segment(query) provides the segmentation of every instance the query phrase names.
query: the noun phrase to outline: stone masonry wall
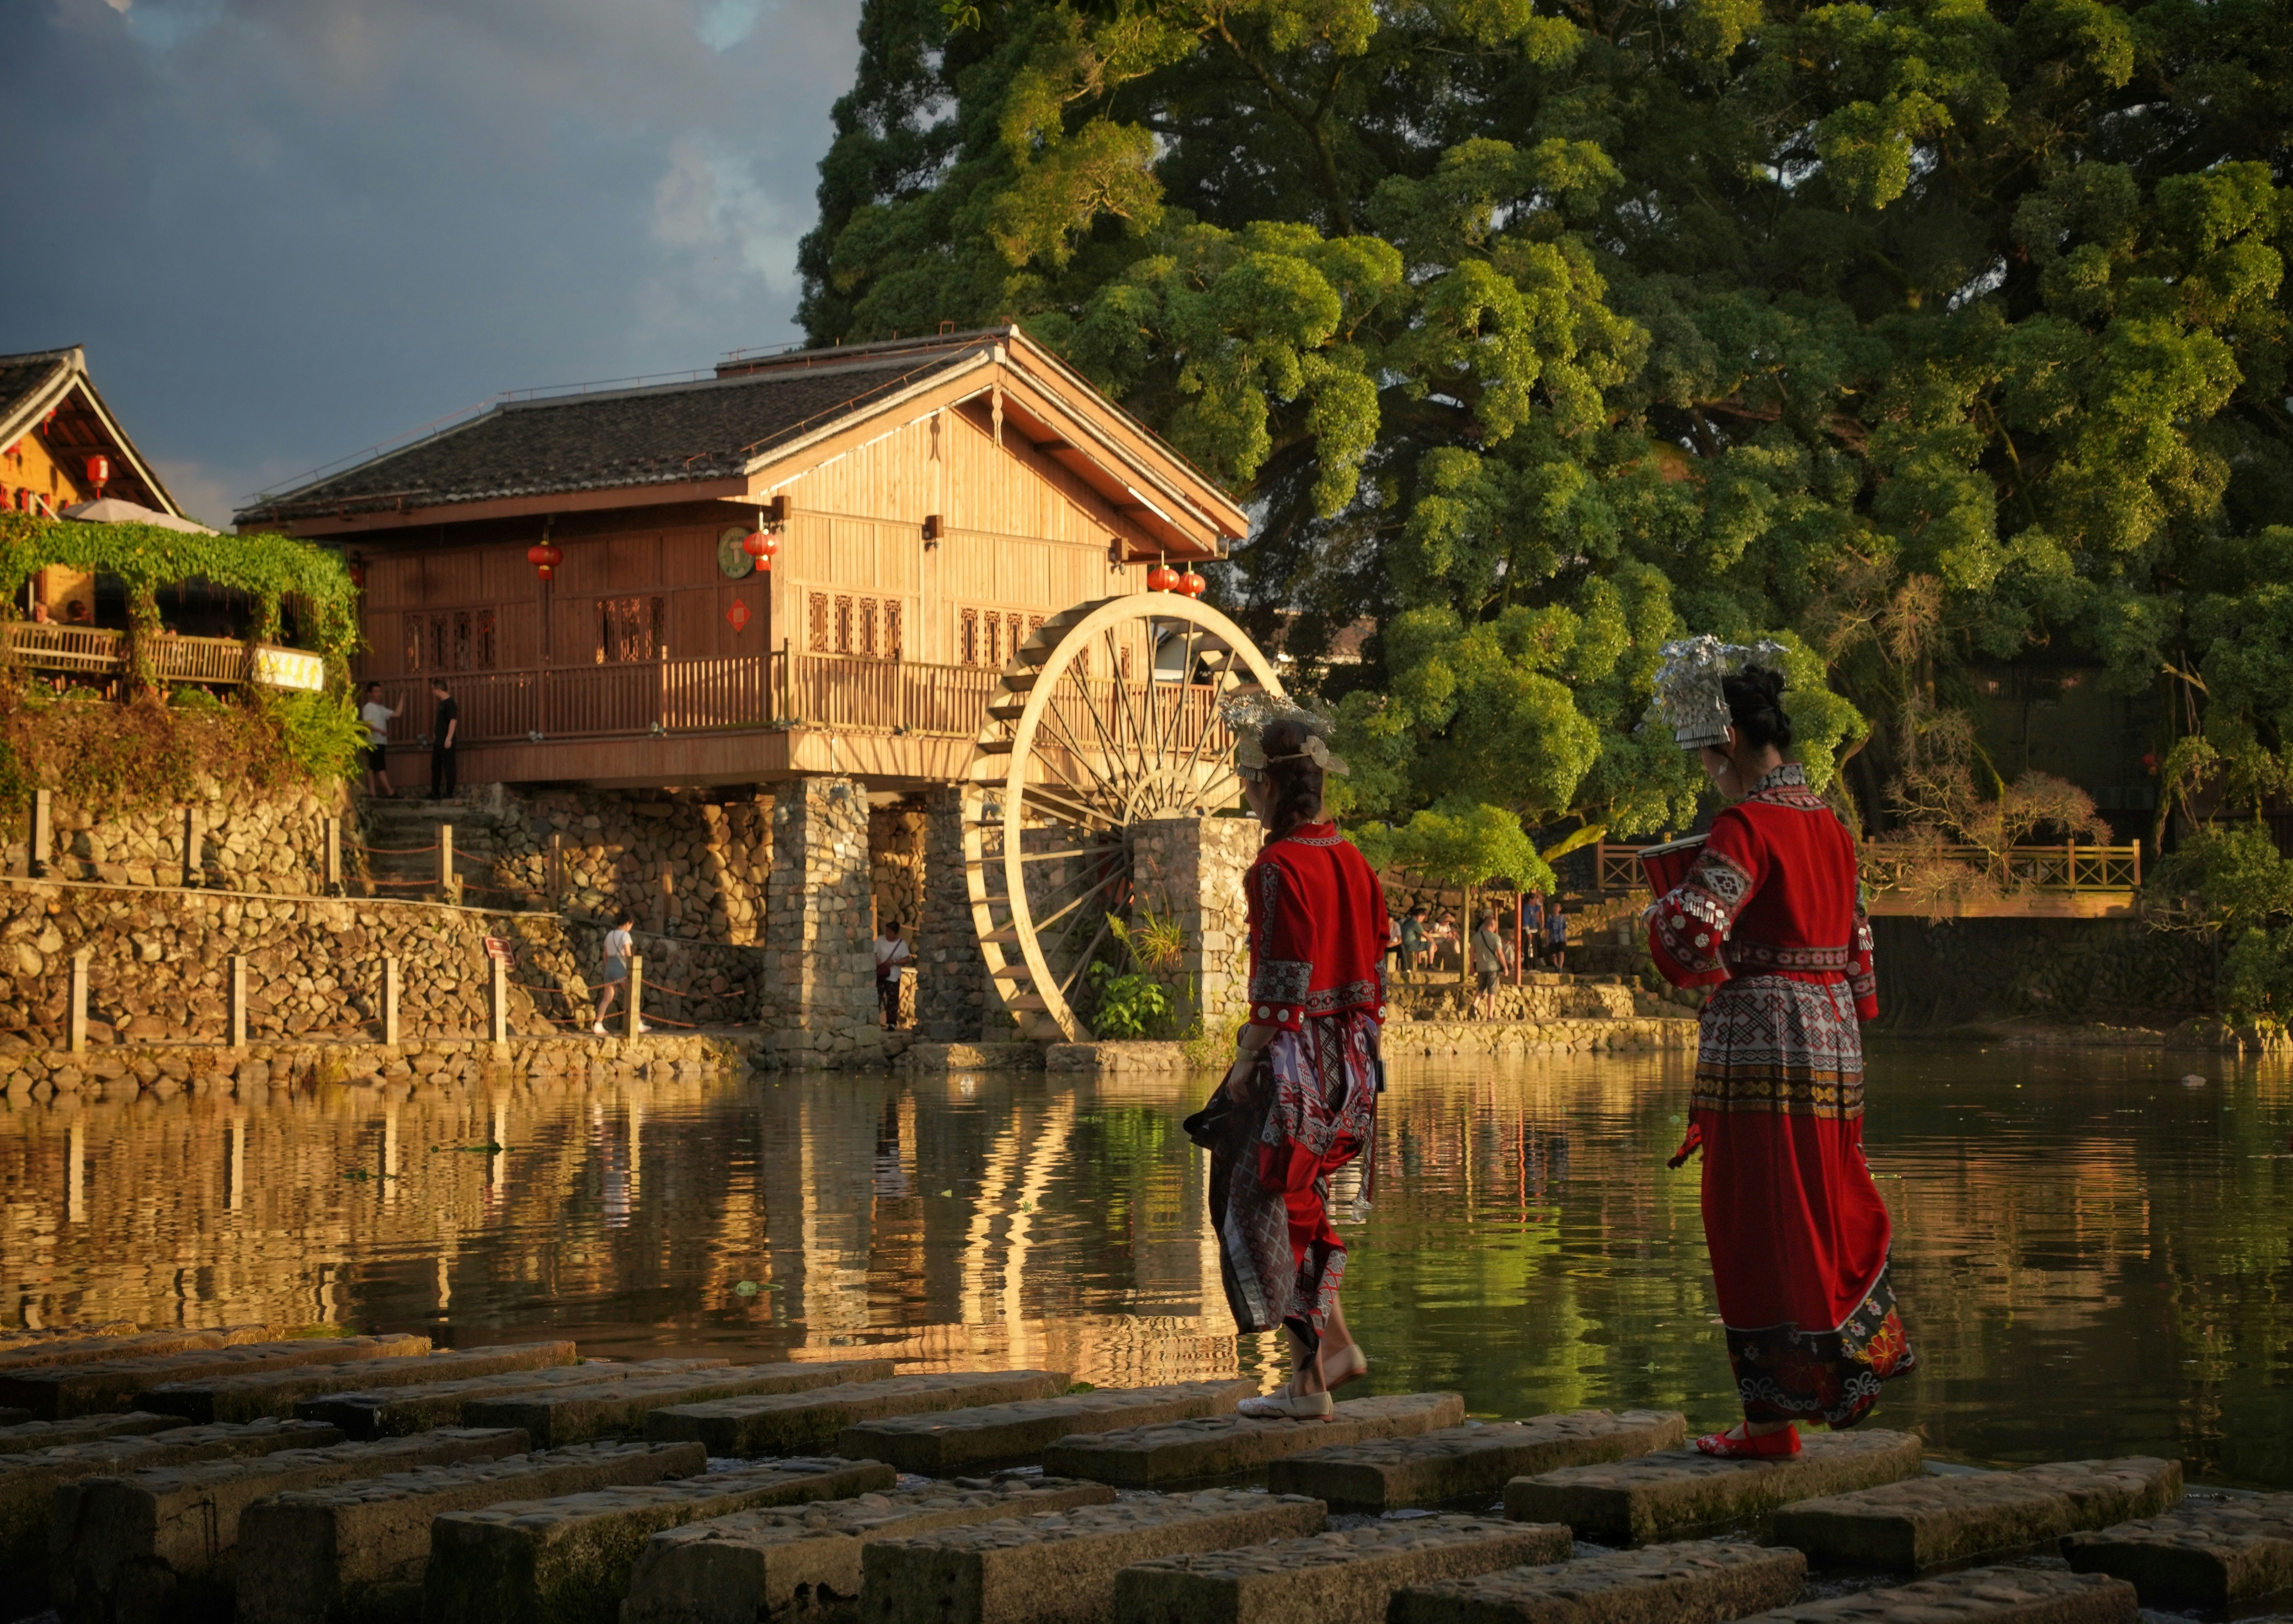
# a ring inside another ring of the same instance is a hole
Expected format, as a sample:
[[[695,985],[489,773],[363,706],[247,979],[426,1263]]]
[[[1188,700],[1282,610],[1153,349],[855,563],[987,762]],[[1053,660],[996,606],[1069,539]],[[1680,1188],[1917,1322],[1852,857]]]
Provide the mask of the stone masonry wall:
[[[223,888],[283,894],[319,894],[323,889],[326,820],[347,815],[348,801],[339,790],[325,796],[308,790],[286,791],[266,798],[225,800],[211,783],[196,806],[200,836],[200,883]],[[53,803],[53,843],[48,855],[50,876],[126,886],[177,887],[184,882],[184,808],[168,808],[102,820],[59,798]],[[0,865],[10,874],[26,873],[28,846],[20,839],[8,845]]]
[[[2035,1021],[2170,1024],[2214,1011],[2214,946],[2202,933],[2154,931],[2137,920],[1976,918],[1931,923],[1922,919],[1888,915],[1872,920],[1882,1027],[1933,1027],[2002,1019]]]
[[[1179,971],[1194,1003],[1183,1025],[1198,1017],[1205,1032],[1222,1032],[1239,1019],[1248,995],[1247,906],[1243,881],[1262,842],[1262,830],[1254,820],[1236,818],[1171,818],[1145,822],[1134,829],[1131,846],[1132,913],[1146,908],[1173,913],[1188,946]]]
[[[960,790],[952,785],[926,792],[923,800],[924,838],[920,904],[912,943],[916,962],[916,1030],[920,1040],[935,1043],[966,1042],[982,1037],[989,1005],[987,978],[973,919],[965,871]]]
[[[799,779],[784,787],[773,807],[773,852],[764,970],[774,995],[758,1014],[777,1050],[788,1058],[828,1060],[881,1051],[882,1035],[878,1023],[869,915],[869,814],[865,793],[850,779],[822,776]]]
[[[871,808],[869,822],[871,888],[879,922],[899,921],[904,925],[912,948],[923,908],[926,865],[926,814],[920,800],[912,797],[893,805]]]
[[[644,931],[665,938],[741,944],[761,941],[772,857],[771,802],[768,798],[718,804],[693,795],[642,796],[593,791],[547,791],[509,801],[522,829],[497,834],[509,856],[505,864],[522,883],[539,889],[546,883],[547,843],[552,833],[561,837],[567,891],[562,905],[569,914],[610,923],[606,917],[626,908]]]

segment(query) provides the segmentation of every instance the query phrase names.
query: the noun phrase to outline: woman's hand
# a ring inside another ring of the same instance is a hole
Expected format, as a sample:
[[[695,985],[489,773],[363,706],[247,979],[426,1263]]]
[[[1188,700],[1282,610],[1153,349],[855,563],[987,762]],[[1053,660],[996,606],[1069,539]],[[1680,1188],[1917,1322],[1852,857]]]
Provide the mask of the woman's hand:
[[[1256,1055],[1252,1052],[1244,1052],[1230,1065],[1221,1084],[1222,1091],[1237,1102],[1245,1101],[1247,1086],[1255,1068]]]

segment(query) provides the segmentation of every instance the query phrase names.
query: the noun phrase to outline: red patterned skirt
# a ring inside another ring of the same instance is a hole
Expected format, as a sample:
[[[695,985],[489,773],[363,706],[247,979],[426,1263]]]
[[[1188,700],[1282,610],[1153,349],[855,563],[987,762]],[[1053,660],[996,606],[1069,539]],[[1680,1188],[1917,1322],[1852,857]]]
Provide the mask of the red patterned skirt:
[[[1704,1149],[1702,1205],[1717,1295],[1740,1399],[1747,1419],[1854,1425],[1871,1410],[1884,1382],[1911,1373],[1917,1361],[1904,1333],[1889,1274],[1890,1222],[1860,1145],[1864,1063],[1851,994],[1847,985],[1757,975],[1734,978],[1715,989],[1703,1011],[1692,1114]]]

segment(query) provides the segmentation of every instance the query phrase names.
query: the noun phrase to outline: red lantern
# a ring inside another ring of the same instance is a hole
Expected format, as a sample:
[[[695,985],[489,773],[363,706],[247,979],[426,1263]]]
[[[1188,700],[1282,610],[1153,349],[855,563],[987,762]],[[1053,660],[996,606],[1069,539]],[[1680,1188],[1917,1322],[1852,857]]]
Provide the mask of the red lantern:
[[[1177,589],[1191,599],[1199,600],[1206,591],[1208,583],[1205,577],[1190,568],[1180,577]]]
[[[1158,562],[1147,571],[1146,581],[1147,590],[1154,592],[1174,591],[1179,580],[1179,572]]]
[[[743,551],[755,561],[758,569],[770,572],[780,544],[777,533],[761,528],[745,536],[741,544]]]
[[[104,486],[110,477],[111,467],[107,457],[101,454],[89,456],[85,466],[88,481],[94,488],[96,495],[100,499]]]
[[[563,561],[562,549],[547,540],[529,548],[527,554],[529,563],[536,567],[540,580],[546,582],[552,579],[555,568]]]

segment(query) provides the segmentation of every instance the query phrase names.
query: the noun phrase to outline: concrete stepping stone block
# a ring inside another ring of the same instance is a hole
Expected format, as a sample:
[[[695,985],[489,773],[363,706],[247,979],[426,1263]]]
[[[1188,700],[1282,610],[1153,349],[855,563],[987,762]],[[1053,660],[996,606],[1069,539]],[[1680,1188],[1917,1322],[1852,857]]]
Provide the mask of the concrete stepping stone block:
[[[114,1475],[148,1466],[187,1465],[206,1460],[249,1458],[293,1449],[328,1446],[342,1441],[338,1430],[326,1425],[266,1420],[245,1425],[173,1427],[155,1433],[114,1435],[0,1457],[0,1574],[20,1575],[27,1592],[22,1597],[0,1591],[0,1599],[28,1602],[27,1611],[36,1611],[34,1591],[45,1594],[53,1504],[58,1487],[83,1478]],[[38,1425],[69,1427],[70,1422]]]
[[[551,1368],[417,1383],[414,1384],[320,1394],[296,1401],[294,1412],[297,1417],[328,1422],[341,1427],[348,1438],[361,1439],[405,1435],[435,1427],[463,1424],[465,1408],[470,1400],[547,1388],[557,1389],[729,1367],[729,1359],[668,1359],[619,1364],[597,1360]]]
[[[2178,1508],[2097,1531],[2074,1532],[2062,1541],[2062,1553],[2075,1571],[2112,1576],[2133,1584],[2145,1605],[2163,1607],[2192,1605],[2226,1610],[2293,1591],[2293,1493],[2187,1501]]]
[[[514,1429],[447,1429],[413,1438],[280,1451],[266,1458],[150,1468],[63,1484],[55,1493],[50,1545],[52,1599],[66,1620],[139,1624],[183,1613],[226,1609],[234,1578],[238,1527],[245,1509],[265,1496],[430,1465],[445,1465],[525,1452],[526,1439]]]
[[[1254,1380],[1196,1382],[1134,1389],[1104,1389],[1030,1401],[881,1418],[846,1427],[834,1447],[837,1455],[881,1460],[901,1471],[941,1475],[968,1467],[1033,1459],[1061,1438],[1230,1412],[1237,1401],[1259,1390]]]
[[[1009,1517],[1113,1502],[1117,1495],[1107,1485],[1013,1474],[993,1480],[967,1479],[820,1502],[792,1509],[746,1512],[653,1534],[636,1565],[619,1624],[757,1624],[801,1613],[807,1624],[854,1612],[863,1587],[864,1550],[871,1542]]]
[[[0,1402],[28,1409],[39,1419],[57,1419],[131,1409],[136,1394],[160,1383],[199,1380],[315,1364],[341,1364],[366,1359],[410,1357],[430,1352],[429,1338],[407,1334],[379,1336],[296,1339],[0,1372]]]
[[[1636,1410],[1621,1413],[1589,1409],[1519,1421],[1443,1428],[1412,1438],[1387,1439],[1316,1449],[1269,1465],[1268,1484],[1274,1491],[1305,1494],[1351,1508],[1369,1509],[1438,1505],[1467,1498],[1496,1495],[1511,1479],[1575,1466],[1633,1458],[1681,1443],[1686,1423],[1680,1412]]]
[[[2133,1586],[2106,1576],[2034,1568],[1987,1566],[1924,1579],[1899,1587],[1870,1590],[1780,1607],[1746,1618],[1743,1624],[2135,1624],[2138,1607]]]
[[[1340,1401],[1329,1421],[1254,1420],[1232,1414],[1063,1440],[1044,1453],[1044,1470],[1058,1476],[1086,1478],[1128,1488],[1155,1487],[1234,1475],[1267,1466],[1276,1460],[1317,1449],[1389,1438],[1414,1436],[1459,1425],[1463,1419],[1462,1397],[1454,1393],[1419,1393]]]
[[[664,1408],[754,1395],[788,1395],[844,1384],[869,1382],[889,1376],[895,1366],[887,1359],[834,1362],[749,1365],[598,1383],[537,1388],[465,1401],[462,1419],[466,1425],[515,1425],[525,1429],[539,1448],[644,1433],[650,1415]],[[649,1434],[662,1441],[683,1441],[692,1433]]]
[[[1405,1588],[1395,1597],[1387,1618],[1390,1624],[1693,1624],[1735,1619],[1796,1599],[1805,1583],[1806,1560],[1795,1550],[1711,1540],[1652,1546]]]
[[[1583,1539],[1642,1544],[1679,1531],[1765,1516],[1784,1504],[1896,1482],[1919,1470],[1922,1452],[1916,1437],[1896,1431],[1861,1430],[1807,1434],[1799,1456],[1778,1460],[1740,1460],[1706,1456],[1689,1447],[1617,1463],[1574,1467],[1511,1480],[1505,1488],[1506,1514],[1517,1521],[1566,1522]]]
[[[1569,1530],[1555,1525],[1526,1524],[1459,1515],[1440,1515],[1387,1522],[1239,1548],[1158,1558],[1128,1566],[1117,1574],[1112,1616],[1116,1624],[1384,1624],[1393,1595],[1404,1587],[1467,1579],[1525,1563],[1550,1563],[1565,1558],[1572,1546]]]
[[[11,1454],[117,1436],[138,1435],[185,1426],[182,1417],[141,1410],[120,1412],[107,1412],[53,1421],[26,1420],[0,1427],[0,1454]]]
[[[418,1620],[433,1518],[449,1512],[693,1476],[706,1471],[705,1453],[699,1445],[613,1441],[448,1466],[425,1467],[312,1490],[289,1491],[254,1503],[240,1516],[238,1539],[237,1624],[370,1624],[385,1620]]]
[[[799,1458],[651,1486],[611,1489],[443,1514],[433,1522],[431,1553],[425,1579],[425,1624],[612,1624],[638,1558],[653,1535],[665,1529],[753,1509],[850,1497],[892,1488],[896,1474],[882,1463]]]
[[[1776,1512],[1775,1536],[1778,1542],[1800,1548],[1816,1563],[1878,1567],[1907,1571],[2051,1541],[2077,1530],[2098,1527],[2165,1510],[2182,1498],[2183,1478],[2179,1463],[2151,1457],[2041,1466],[2020,1471],[1916,1477],[1872,1489],[1798,1502]]]
[[[662,1441],[693,1439],[704,1443],[711,1456],[756,1457],[828,1450],[847,1428],[890,1417],[1044,1399],[1063,1392],[1071,1383],[1066,1373],[1027,1370],[1009,1372],[969,1372],[859,1380],[821,1392],[772,1393],[674,1405],[654,1410],[645,1420],[645,1435]]]
[[[291,1417],[299,1401],[321,1393],[571,1366],[576,1357],[575,1345],[570,1339],[438,1352],[413,1358],[384,1358],[161,1384],[137,1395],[138,1407],[170,1413],[195,1422],[245,1421],[264,1417]]]
[[[97,1336],[42,1339],[0,1352],[0,1372],[11,1373],[29,1368],[217,1349],[275,1339],[280,1336],[280,1328],[258,1323],[219,1328],[166,1330],[132,1333],[116,1336]]]
[[[1317,1533],[1324,1528],[1326,1509],[1317,1499],[1210,1489],[1188,1494],[1149,1497],[875,1541],[865,1549],[860,1616],[864,1624],[1079,1624],[1101,1618],[1114,1604],[1118,1573],[1133,1563]]]

